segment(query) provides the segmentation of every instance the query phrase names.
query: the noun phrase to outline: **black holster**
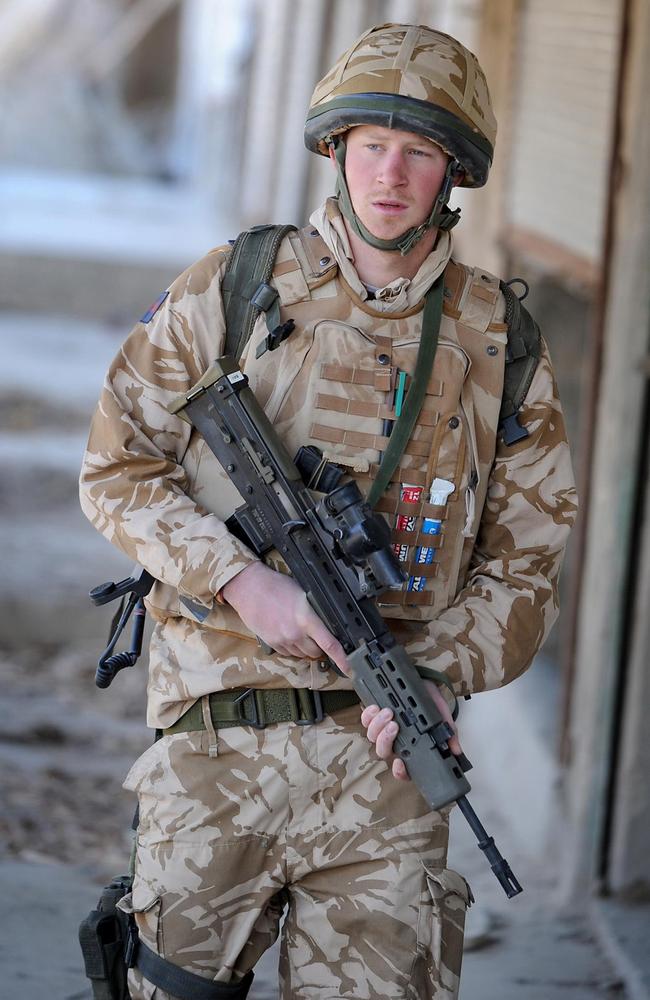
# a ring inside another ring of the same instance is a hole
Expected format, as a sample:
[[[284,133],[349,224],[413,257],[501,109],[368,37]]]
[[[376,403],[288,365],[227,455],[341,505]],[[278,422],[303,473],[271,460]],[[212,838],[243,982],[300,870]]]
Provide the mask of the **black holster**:
[[[125,948],[129,933],[129,917],[117,909],[116,903],[131,891],[132,879],[127,875],[116,876],[103,890],[97,906],[81,923],[79,929],[79,940],[84,960],[86,976],[91,980],[94,1000],[129,1000],[130,996],[127,984],[127,967],[125,961]]]
[[[137,967],[145,979],[181,1000],[245,1000],[254,977],[251,969],[241,980],[229,983],[216,983],[187,971],[156,954],[139,940],[133,915],[128,915],[117,909],[117,903],[132,890],[131,876],[123,875],[115,878],[102,892],[98,905],[79,926],[79,939],[84,959],[86,975],[91,981],[94,1000],[131,1000],[127,983],[128,968]]]

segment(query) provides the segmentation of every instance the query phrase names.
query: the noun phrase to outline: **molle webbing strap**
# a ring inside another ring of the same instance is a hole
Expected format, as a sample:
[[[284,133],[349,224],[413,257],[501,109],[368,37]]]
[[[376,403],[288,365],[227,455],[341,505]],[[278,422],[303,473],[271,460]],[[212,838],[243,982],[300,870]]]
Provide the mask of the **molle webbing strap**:
[[[310,429],[310,437],[317,439],[328,444],[343,444],[358,448],[371,448],[375,450],[382,450],[388,446],[388,436],[378,435],[333,427],[314,422]],[[430,453],[433,436],[432,432],[424,435],[421,439],[407,442],[403,454],[413,455],[426,459]]]
[[[386,593],[382,594],[379,601],[380,606],[429,606],[433,604],[435,597],[434,593],[426,590],[416,591],[395,591],[391,590]]]
[[[428,564],[419,563],[415,555],[407,558],[407,560],[401,564],[406,575],[410,577],[413,576],[426,580],[436,578],[440,569],[440,564],[434,561]],[[410,594],[416,591],[407,592],[401,603],[408,606],[410,602]]]
[[[216,982],[187,971],[156,954],[143,941],[139,940],[134,964],[146,979],[172,996],[184,1000],[244,1000],[247,996],[254,977],[251,969],[240,981],[230,983]]]
[[[280,313],[277,293],[269,284],[279,247],[285,236],[297,228],[290,225],[267,225],[253,227],[240,233],[234,243],[222,284],[226,329],[226,341],[223,353],[239,359],[250,337],[258,315],[263,309],[267,314],[267,324],[270,333],[280,325]]]
[[[318,410],[327,410],[353,416],[368,417],[393,420],[395,416],[394,406],[373,401],[358,400],[345,396],[338,396],[327,393],[317,393],[314,406]],[[433,408],[432,404],[427,405],[426,400],[420,412],[419,421],[421,426],[432,428],[436,426],[440,419],[438,411]]]
[[[518,413],[528,393],[541,353],[541,335],[538,325],[507,283],[501,281],[500,286],[506,302],[505,321],[508,327],[508,335],[504,382],[499,421],[499,431],[505,444],[510,445],[528,436],[528,431],[518,423]]]
[[[400,461],[417,420],[423,404],[432,370],[437,348],[443,305],[444,271],[427,293],[423,313],[422,329],[413,379],[401,413],[394,425],[376,477],[368,494],[368,502],[373,508],[389,484],[392,476]]]
[[[414,485],[428,488],[430,484],[429,478],[425,471],[412,468],[404,468],[400,466],[394,472],[395,479],[393,485],[389,486],[385,492],[385,496],[391,497],[392,495],[399,496],[399,484],[402,482],[408,482]],[[370,464],[367,475],[371,478],[377,476],[379,466],[374,464]],[[380,509],[376,506],[375,509]]]

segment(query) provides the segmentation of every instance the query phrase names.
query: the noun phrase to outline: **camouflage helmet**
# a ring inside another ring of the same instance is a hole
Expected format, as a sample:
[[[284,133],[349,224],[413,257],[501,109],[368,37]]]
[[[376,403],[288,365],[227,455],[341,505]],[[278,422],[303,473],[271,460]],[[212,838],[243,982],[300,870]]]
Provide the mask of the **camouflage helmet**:
[[[480,187],[486,182],[493,155],[496,127],[485,77],[476,57],[458,41],[448,35],[423,25],[385,24],[369,29],[345,52],[332,69],[317,85],[312,96],[305,126],[305,145],[313,152],[328,156],[328,146],[336,137],[357,125],[372,124],[426,135],[459,164],[465,174],[459,182],[465,187]]]

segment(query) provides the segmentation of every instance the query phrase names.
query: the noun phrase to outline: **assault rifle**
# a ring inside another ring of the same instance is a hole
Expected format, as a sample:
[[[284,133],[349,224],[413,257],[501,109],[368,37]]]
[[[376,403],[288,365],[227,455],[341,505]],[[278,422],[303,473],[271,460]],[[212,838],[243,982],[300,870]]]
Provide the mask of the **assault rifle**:
[[[438,809],[456,801],[508,898],[520,893],[522,888],[465,796],[471,789],[465,773],[472,766],[465,756],[453,756],[448,745],[453,732],[430,697],[414,661],[392,635],[373,600],[388,588],[401,586],[405,577],[390,547],[390,530],[385,520],[371,510],[355,482],[343,483],[321,497],[307,486],[233,358],[226,356],[216,361],[194,387],[169,407],[183,417],[196,427],[245,501],[230,518],[228,525],[260,556],[274,548],[280,553],[317,614],[343,646],[350,665],[354,687],[363,702],[391,708],[399,728],[394,747],[431,809]]]

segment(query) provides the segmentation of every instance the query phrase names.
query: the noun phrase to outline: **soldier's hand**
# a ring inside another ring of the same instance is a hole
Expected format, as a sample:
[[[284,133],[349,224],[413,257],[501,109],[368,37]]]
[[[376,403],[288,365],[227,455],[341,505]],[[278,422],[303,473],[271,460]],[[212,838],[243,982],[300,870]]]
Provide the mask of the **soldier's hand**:
[[[349,673],[343,648],[322,622],[310,606],[303,591],[291,577],[273,570],[259,561],[248,566],[228,582],[222,592],[223,597],[234,609],[248,628],[265,643],[280,654],[312,659],[322,659],[324,653],[345,673]]]
[[[361,722],[366,727],[368,739],[375,744],[376,752],[381,759],[392,762],[392,772],[395,778],[402,780],[410,780],[404,762],[394,755],[393,744],[398,732],[398,725],[393,719],[394,712],[390,709],[380,710],[376,704],[365,707],[361,715]],[[448,704],[437,686],[432,682],[424,680],[424,683],[443,718],[452,728],[456,733],[456,728]],[[456,734],[449,741],[450,750],[455,756],[462,753],[461,746]]]

